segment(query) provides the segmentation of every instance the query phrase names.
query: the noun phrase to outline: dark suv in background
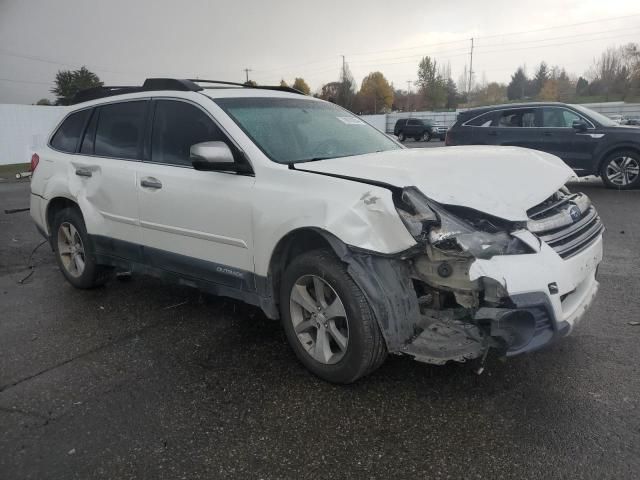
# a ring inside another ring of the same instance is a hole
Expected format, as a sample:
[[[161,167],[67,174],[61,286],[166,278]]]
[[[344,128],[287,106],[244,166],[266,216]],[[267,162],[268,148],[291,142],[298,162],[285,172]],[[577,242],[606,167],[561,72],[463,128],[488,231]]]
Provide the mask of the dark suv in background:
[[[434,136],[444,141],[447,131],[447,127],[439,125],[435,125],[432,121],[413,118],[398,119],[394,127],[394,135],[398,137],[398,140],[402,142],[406,140],[406,138],[413,138],[417,141],[430,141]]]
[[[492,106],[473,109],[460,113],[456,122],[447,132],[446,145],[494,145],[517,146],[544,151],[560,157],[580,176],[599,175],[609,188],[626,189],[640,186],[640,129],[620,125],[601,114],[582,106],[557,103],[524,103]]]

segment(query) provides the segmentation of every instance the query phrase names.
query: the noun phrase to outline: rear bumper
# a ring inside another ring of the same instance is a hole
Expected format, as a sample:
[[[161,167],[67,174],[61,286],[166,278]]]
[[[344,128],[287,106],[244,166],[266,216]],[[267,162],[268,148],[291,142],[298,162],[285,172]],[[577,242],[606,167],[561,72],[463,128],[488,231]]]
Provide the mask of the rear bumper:
[[[46,200],[42,197],[31,192],[30,199],[30,215],[36,226],[39,232],[46,238],[48,238],[46,215]]]

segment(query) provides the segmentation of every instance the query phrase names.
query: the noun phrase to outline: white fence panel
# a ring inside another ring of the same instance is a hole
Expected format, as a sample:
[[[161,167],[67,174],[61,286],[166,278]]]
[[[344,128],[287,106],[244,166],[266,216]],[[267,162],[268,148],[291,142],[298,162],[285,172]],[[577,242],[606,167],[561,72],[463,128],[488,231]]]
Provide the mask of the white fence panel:
[[[378,114],[376,115],[361,115],[360,118],[384,133],[386,128],[386,114]]]
[[[51,131],[67,111],[68,107],[39,106],[27,105],[1,104],[0,109],[0,165],[23,163],[28,163],[35,148],[44,145]]]

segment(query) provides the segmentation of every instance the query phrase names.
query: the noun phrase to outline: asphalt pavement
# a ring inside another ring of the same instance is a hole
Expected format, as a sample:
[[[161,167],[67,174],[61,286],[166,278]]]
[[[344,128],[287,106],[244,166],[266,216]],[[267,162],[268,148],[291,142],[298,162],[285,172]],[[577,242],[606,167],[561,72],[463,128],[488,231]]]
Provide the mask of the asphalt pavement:
[[[598,273],[602,288],[594,305],[572,336],[542,351],[504,361],[490,356],[484,373],[478,376],[470,365],[429,366],[401,357],[390,358],[376,373],[350,386],[333,386],[314,378],[297,362],[278,323],[267,320],[259,310],[225,298],[216,298],[146,277],[110,282],[104,289],[77,291],[64,281],[46,244],[32,252],[41,241],[27,213],[3,214],[4,209],[28,206],[29,182],[0,182],[0,479],[116,479],[283,478],[576,479],[640,479],[640,326],[631,323],[640,321],[640,191],[623,192],[607,190],[596,180],[571,186],[590,194],[606,225],[605,258]]]

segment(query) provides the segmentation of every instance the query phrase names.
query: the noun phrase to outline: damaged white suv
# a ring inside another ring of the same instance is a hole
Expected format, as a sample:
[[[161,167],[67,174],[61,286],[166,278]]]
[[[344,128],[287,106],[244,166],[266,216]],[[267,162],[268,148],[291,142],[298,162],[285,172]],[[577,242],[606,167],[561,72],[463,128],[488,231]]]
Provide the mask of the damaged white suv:
[[[251,88],[212,82],[149,78],[142,87],[104,87],[80,93],[77,103],[33,158],[31,214],[39,229],[50,241],[64,276],[77,288],[91,288],[104,282],[115,268],[160,275],[218,295],[229,296],[259,306],[269,318],[280,318],[291,346],[302,363],[316,375],[331,382],[350,383],[378,368],[388,353],[409,355],[420,361],[437,364],[481,358],[490,348],[508,356],[531,351],[569,334],[597,294],[596,270],[601,260],[603,226],[588,197],[564,188],[573,172],[557,157],[541,152],[512,147],[459,147],[409,150],[341,108],[285,88]]]

